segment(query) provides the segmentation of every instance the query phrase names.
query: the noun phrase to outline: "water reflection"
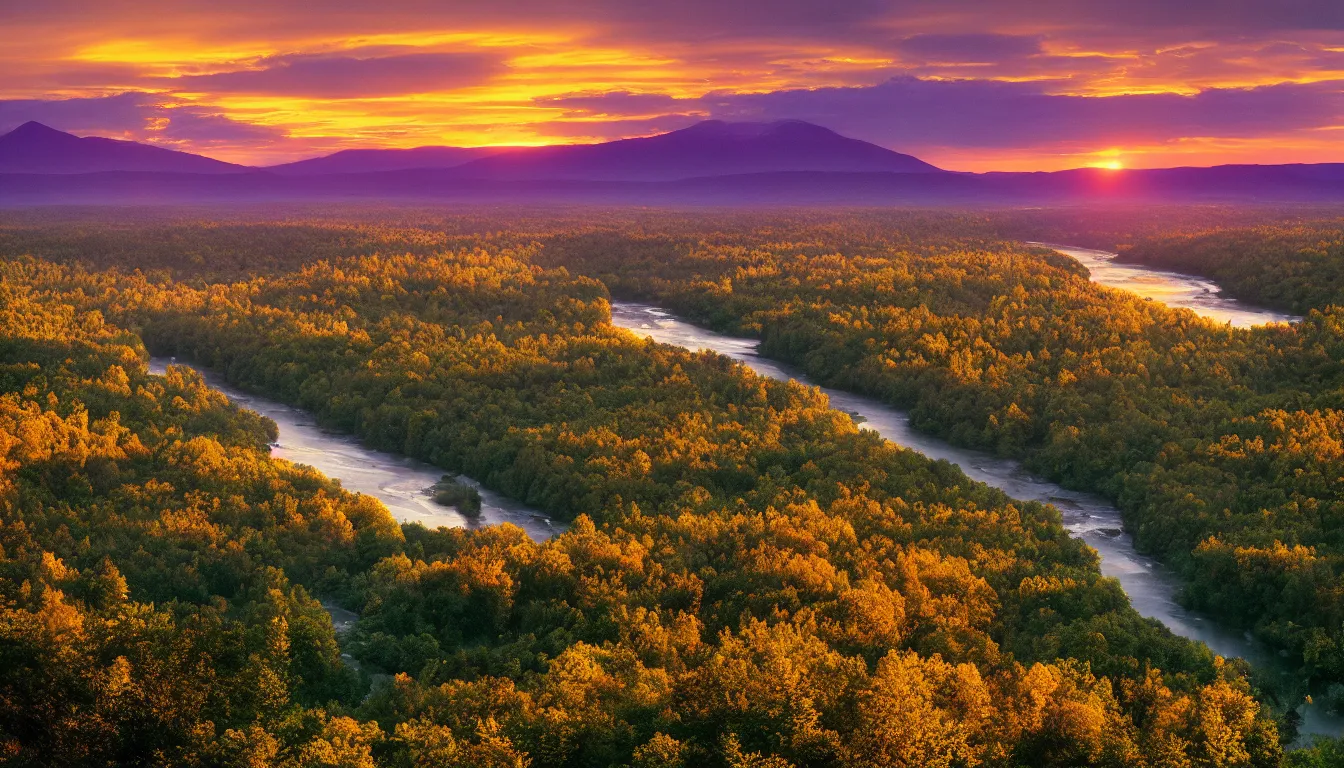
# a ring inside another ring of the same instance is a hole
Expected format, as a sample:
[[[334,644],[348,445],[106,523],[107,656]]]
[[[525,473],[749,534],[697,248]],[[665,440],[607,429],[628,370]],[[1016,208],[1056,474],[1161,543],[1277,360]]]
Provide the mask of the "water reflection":
[[[278,441],[272,448],[272,456],[313,467],[329,477],[340,481],[345,490],[377,497],[400,523],[419,522],[430,528],[445,526],[474,528],[508,522],[521,527],[533,540],[542,541],[564,530],[564,524],[549,519],[541,512],[482,487],[471,478],[459,477],[460,481],[477,489],[482,499],[480,515],[472,518],[434,502],[427,490],[443,476],[443,470],[420,461],[365,448],[355,438],[321,429],[307,412],[237,390],[213,372],[201,370],[211,387],[224,393],[236,404],[272,419],[279,429]],[[162,375],[171,361],[155,357],[150,363],[151,372]]]
[[[1049,248],[1069,256],[1088,268],[1093,281],[1106,286],[1130,291],[1139,295],[1174,307],[1190,309],[1203,316],[1239,327],[1299,321],[1302,317],[1251,306],[1222,294],[1218,285],[1209,279],[1180,273],[1153,269],[1137,264],[1128,264],[1115,261],[1116,253],[1068,246],[1038,243],[1027,243]]]
[[[859,427],[873,430],[886,439],[930,457],[955,463],[971,478],[1003,490],[1013,498],[1054,504],[1060,511],[1067,529],[1099,552],[1103,574],[1117,579],[1140,614],[1160,621],[1178,635],[1206,643],[1215,653],[1227,657],[1241,657],[1260,667],[1282,675],[1293,674],[1283,660],[1244,633],[1228,629],[1183,608],[1174,600],[1181,586],[1179,579],[1160,563],[1135,551],[1131,537],[1123,531],[1120,510],[1101,496],[1072,491],[1024,471],[1018,462],[977,451],[964,449],[914,430],[906,413],[877,400],[841,390],[819,387],[829,398],[832,407],[860,417]],[[794,379],[804,384],[817,385],[799,372],[757,355],[757,340],[731,337],[692,325],[653,305],[612,301],[612,324],[661,342],[693,350],[709,349],[743,363],[760,375],[779,380]],[[1344,719],[1328,712],[1319,705],[1304,705],[1302,733],[1337,735],[1344,729]]]

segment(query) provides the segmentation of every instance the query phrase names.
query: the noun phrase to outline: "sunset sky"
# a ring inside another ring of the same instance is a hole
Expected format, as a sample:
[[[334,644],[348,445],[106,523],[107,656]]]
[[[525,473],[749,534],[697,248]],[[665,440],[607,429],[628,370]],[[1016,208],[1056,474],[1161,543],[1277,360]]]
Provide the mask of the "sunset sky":
[[[31,119],[74,133],[140,140],[237,162],[269,164],[355,147],[571,143],[655,134],[710,118],[745,120],[803,119],[957,170],[1047,170],[1092,165],[1159,166],[1344,161],[1344,3],[1339,0],[1104,0],[784,0],[777,2],[702,0],[648,3],[626,0],[359,1],[46,0],[28,3],[0,0],[0,133]]]

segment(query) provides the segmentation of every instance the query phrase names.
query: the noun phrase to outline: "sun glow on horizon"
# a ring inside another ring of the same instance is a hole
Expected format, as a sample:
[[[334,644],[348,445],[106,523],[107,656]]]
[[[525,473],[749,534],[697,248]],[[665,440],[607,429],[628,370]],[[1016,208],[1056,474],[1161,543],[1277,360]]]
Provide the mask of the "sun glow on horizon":
[[[1084,167],[1111,171],[1117,171],[1125,169],[1126,165],[1123,151],[1117,147],[1111,147],[1091,154]]]

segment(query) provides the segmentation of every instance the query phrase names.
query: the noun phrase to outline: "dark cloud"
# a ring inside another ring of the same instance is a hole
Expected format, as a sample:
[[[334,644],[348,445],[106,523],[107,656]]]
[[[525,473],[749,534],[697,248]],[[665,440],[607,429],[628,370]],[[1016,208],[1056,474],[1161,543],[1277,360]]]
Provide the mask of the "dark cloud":
[[[177,143],[199,147],[210,147],[224,145],[268,143],[283,139],[285,132],[275,127],[237,121],[206,107],[182,106],[159,110],[159,116],[166,118],[166,123],[157,121],[149,139],[161,143]]]
[[[706,119],[705,115],[689,114],[670,114],[647,118],[621,119],[594,121],[557,121],[545,124],[542,129],[545,135],[555,138],[574,138],[608,140],[651,135],[672,131],[688,127]]]
[[[150,17],[170,11],[200,15],[306,19],[315,27],[340,18],[419,20],[426,25],[456,21],[460,29],[478,22],[607,18],[617,23],[667,26],[681,21],[703,30],[719,19],[728,28],[752,26],[806,26],[820,24],[859,24],[881,19],[974,15],[988,21],[1029,23],[1055,20],[1057,27],[1080,21],[1091,23],[1124,23],[1152,27],[1177,23],[1212,25],[1228,24],[1307,29],[1344,29],[1344,7],[1334,0],[1042,0],[771,0],[683,0],[677,3],[633,3],[626,0],[572,0],[563,4],[542,0],[496,0],[487,4],[473,0],[386,0],[378,4],[360,0],[327,0],[316,14],[310,3],[291,0],[237,0],[224,6],[211,0],[103,0],[95,5],[86,0],[47,0],[5,8],[5,14],[16,20],[57,16],[69,19],[82,12]]]
[[[1041,41],[1040,37],[983,33],[985,34],[924,34],[908,37],[897,42],[896,49],[906,57],[933,62],[976,63],[994,63],[1023,58],[1041,53]]]
[[[1344,31],[1344,4],[1336,0],[1001,0],[687,0],[653,3],[624,0],[493,0],[487,3],[474,0],[325,0],[317,10],[312,3],[295,0],[234,0],[226,4],[205,0],[46,0],[40,3],[6,3],[3,11],[7,25],[84,24],[94,27],[159,29],[181,24],[198,30],[204,24],[238,38],[255,37],[259,29],[269,34],[304,33],[340,33],[350,36],[389,31],[553,28],[582,29],[607,33],[603,39],[623,39],[632,43],[673,40],[692,44],[713,40],[890,40],[893,29],[902,35],[933,32],[951,34],[1017,31],[1036,27],[1067,36],[1072,32],[1140,34],[1147,40],[1186,37],[1227,39],[1299,30]]]
[[[0,101],[0,132],[7,132],[32,119],[56,129],[77,133],[97,133],[108,136],[141,132],[159,109],[160,96],[149,93],[137,93],[133,92],[94,98],[61,98],[57,100],[24,100]]]
[[[1048,22],[1051,16],[1058,20],[1057,28],[1076,24],[1117,25],[1138,29],[1159,30],[1173,28],[1216,30],[1240,30],[1251,35],[1267,30],[1344,30],[1344,5],[1336,0],[1183,0],[1179,2],[1168,0],[1048,0],[1001,3],[990,0],[974,0],[968,3],[955,0],[949,5],[974,5],[1000,19],[1017,14],[1023,20]]]
[[[894,148],[912,151],[926,147],[999,148],[1054,146],[1086,146],[1169,141],[1185,137],[1255,137],[1337,125],[1344,116],[1344,82],[1276,85],[1244,89],[1210,89],[1194,95],[1151,94],[1092,97],[1052,95],[1043,91],[1044,84],[970,80],[948,81],[898,77],[876,86],[795,90],[755,94],[711,94],[698,99],[673,100],[668,111],[678,115],[701,114],[728,120],[761,120],[798,119],[821,124],[843,133]],[[604,97],[580,97],[555,101],[609,115],[630,96],[609,94]],[[643,102],[635,98],[636,111],[646,121]]]
[[[364,58],[348,55],[292,55],[263,59],[252,69],[166,79],[162,82],[181,92],[237,93],[297,96],[334,99],[421,93],[454,89],[482,83],[503,69],[502,61],[494,56],[477,53],[418,53]]]
[[[162,95],[139,92],[129,92],[111,96],[54,100],[18,100],[0,101],[0,134],[29,121],[36,121],[57,129],[81,135],[97,135],[158,143],[181,144],[204,147],[244,142],[266,143],[282,139],[285,134],[280,129],[237,121],[206,107],[166,102]]]
[[[156,110],[159,97],[148,93],[130,92],[107,97],[48,100],[18,100],[0,101],[0,132],[6,132],[28,121],[36,121],[60,130],[79,133],[98,133],[108,135],[139,132],[146,127],[148,119]]]
[[[713,97],[709,111],[716,117],[728,119],[801,119],[822,123],[837,130],[888,145],[1010,147],[1163,141],[1184,137],[1251,137],[1336,124],[1344,110],[1340,82],[1276,85],[1244,89],[1210,89],[1190,96],[1171,93],[1085,97],[1042,93],[1042,84],[971,80],[937,81],[900,77],[877,86],[862,88],[831,88]]]
[[[687,105],[688,100],[679,99],[663,94],[640,94],[616,91],[596,94],[577,94],[536,100],[537,105],[557,107],[579,113],[594,115],[654,115],[671,111]]]

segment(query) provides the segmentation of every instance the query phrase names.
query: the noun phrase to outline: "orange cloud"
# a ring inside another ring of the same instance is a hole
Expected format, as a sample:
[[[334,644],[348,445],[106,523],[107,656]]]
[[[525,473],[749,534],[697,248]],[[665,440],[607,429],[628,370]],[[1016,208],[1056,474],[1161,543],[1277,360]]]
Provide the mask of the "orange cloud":
[[[332,0],[315,13],[311,4],[276,0],[236,0],[228,5],[198,0],[51,0],[6,10],[6,45],[0,51],[0,119],[33,101],[133,94],[137,118],[78,123],[81,131],[154,140],[240,162],[272,162],[352,146],[531,144],[644,135],[706,115],[808,118],[953,168],[1046,168],[1099,163],[1117,145],[1127,166],[1265,158],[1335,159],[1329,110],[1278,128],[1250,124],[1226,112],[1226,132],[1206,120],[1162,127],[1139,123],[1125,136],[1095,129],[1073,141],[1044,124],[996,146],[954,139],[957,130],[884,132],[862,118],[880,103],[826,108],[828,93],[839,88],[869,89],[879,98],[892,77],[946,83],[949,95],[963,82],[1030,85],[1032,94],[1065,98],[1221,93],[1276,84],[1323,84],[1344,80],[1337,3],[1311,0],[1283,9],[1226,8],[1211,0],[1174,4],[1149,0],[1120,4],[1081,1],[904,0],[899,3],[837,3],[827,0],[748,4],[706,0],[653,4],[592,0],[561,4],[532,0],[475,3]],[[564,101],[572,95],[632,94],[665,100],[663,107],[603,111]],[[813,111],[792,114],[747,98],[775,96]],[[1327,87],[1292,96],[1333,105]],[[174,116],[184,128],[171,136]],[[1061,116],[1096,112],[1082,107]]]

